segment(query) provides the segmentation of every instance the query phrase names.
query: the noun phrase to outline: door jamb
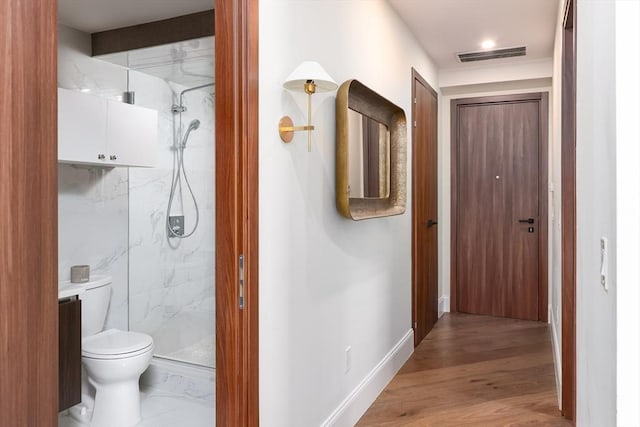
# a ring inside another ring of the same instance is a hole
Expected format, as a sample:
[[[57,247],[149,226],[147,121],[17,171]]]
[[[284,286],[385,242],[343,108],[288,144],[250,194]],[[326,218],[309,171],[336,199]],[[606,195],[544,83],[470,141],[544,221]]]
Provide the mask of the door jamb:
[[[417,270],[416,249],[417,242],[415,237],[419,226],[417,223],[416,206],[413,202],[416,198],[415,174],[416,168],[415,149],[412,148],[412,167],[411,171],[412,187],[412,194],[411,198],[412,202],[411,218],[412,224],[412,245],[411,260],[412,266],[411,270],[412,284],[412,306],[411,310],[412,320],[411,326],[414,331],[414,347],[420,343],[416,341],[415,333],[417,318],[417,299],[416,301],[417,287],[416,270]],[[412,106],[412,124],[416,119],[416,84],[421,84],[435,96],[436,100],[436,135],[438,128],[438,114],[437,110],[438,102],[438,94],[424,78],[420,75],[416,69],[412,67],[412,86],[411,104]],[[412,147],[415,147],[416,127],[411,124],[412,134]],[[438,144],[436,139],[436,156],[438,151]],[[438,238],[436,245],[440,244]],[[439,282],[437,286],[439,290]]]
[[[563,24],[562,66],[561,123],[562,130],[561,153],[561,162],[562,260],[562,400],[562,412],[565,418],[575,421],[576,407],[576,221],[576,81],[576,20],[577,16],[576,7],[577,0],[565,0]]]
[[[239,427],[255,427],[259,426],[258,375],[259,350],[258,331],[258,135],[258,0],[216,0],[215,17],[216,40],[215,59],[216,93],[216,201],[223,209],[216,209],[216,425]],[[243,277],[241,277],[241,254],[243,258]],[[240,288],[241,279],[244,283],[242,296]],[[240,298],[243,298],[244,308],[240,308]]]
[[[458,160],[457,153],[457,130],[458,108],[466,105],[531,101],[537,101],[539,109],[539,145],[538,158],[539,180],[538,184],[539,212],[539,226],[538,307],[538,320],[546,322],[548,317],[548,163],[548,92],[534,92],[520,94],[452,99],[450,108],[451,122],[450,144],[451,148],[451,224],[450,311],[457,312],[457,267],[456,263],[457,245],[457,166]]]

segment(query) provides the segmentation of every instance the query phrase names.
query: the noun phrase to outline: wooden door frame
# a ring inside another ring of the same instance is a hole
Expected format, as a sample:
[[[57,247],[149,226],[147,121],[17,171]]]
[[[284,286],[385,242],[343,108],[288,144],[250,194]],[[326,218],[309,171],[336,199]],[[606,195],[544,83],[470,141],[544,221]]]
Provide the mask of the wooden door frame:
[[[538,236],[539,240],[538,267],[538,321],[548,321],[548,135],[549,129],[548,124],[549,118],[548,92],[533,92],[519,94],[479,97],[452,99],[450,112],[451,118],[451,132],[450,136],[451,156],[451,242],[450,291],[450,312],[457,312],[457,266],[456,262],[457,246],[457,226],[458,200],[457,173],[458,167],[457,132],[458,108],[467,105],[489,104],[511,102],[538,102],[539,112],[539,135],[538,166],[539,180],[538,185],[539,211]]]
[[[411,313],[412,317],[412,327],[415,333],[415,328],[417,316],[417,301],[416,297],[417,293],[417,270],[416,249],[417,241],[416,236],[419,225],[417,219],[415,202],[417,191],[415,184],[416,158],[415,152],[416,127],[411,124],[412,134],[412,170],[411,174],[412,184],[412,193],[411,197],[412,203],[411,217],[412,225],[412,250],[411,254],[412,294],[412,309]],[[411,81],[412,95],[411,101],[412,109],[412,124],[416,119],[416,91],[415,84],[421,84],[436,97],[436,115],[438,115],[438,94],[420,74],[412,67],[411,71],[412,73]],[[436,139],[436,164],[437,162],[438,144]],[[436,118],[436,136],[438,129],[438,117]],[[414,333],[414,347],[418,345]],[[436,251],[439,256],[439,249]],[[439,290],[439,282],[437,285]],[[438,238],[437,241],[436,245],[438,245]]]
[[[8,237],[0,250],[0,326],[0,347],[12,351],[0,361],[2,377],[0,407],[5,417],[21,425],[56,426],[57,422],[58,370],[57,225],[57,0],[30,2],[11,0],[0,5],[0,20],[12,23],[0,31],[0,47],[9,58],[0,69],[0,83],[4,89],[0,107],[0,117],[9,136],[7,143],[0,145],[0,177],[0,207],[13,221],[0,226]],[[258,0],[216,0],[215,26],[216,30],[216,202],[220,209],[216,209],[216,425],[234,427],[259,426],[258,389]],[[239,257],[244,256],[244,310],[239,307]]]
[[[259,347],[258,332],[258,143],[259,136],[258,119],[258,0],[216,0],[215,13],[216,46],[215,53],[216,101],[216,204],[216,273],[216,425],[234,427],[251,427],[259,425],[258,376]],[[244,309],[240,308],[240,255],[244,256]]]
[[[58,226],[57,106],[57,2],[5,0],[0,3],[0,50],[4,59],[0,69],[0,123],[2,130],[2,142],[0,146],[0,211],[6,220],[0,226],[2,241],[0,250],[0,411],[5,422],[17,426],[57,426],[58,394],[58,256],[57,232]]]
[[[562,129],[561,156],[561,179],[562,245],[562,388],[562,413],[567,418],[575,421],[576,405],[576,245],[576,88],[576,0],[565,0],[563,19],[562,66],[561,125]]]

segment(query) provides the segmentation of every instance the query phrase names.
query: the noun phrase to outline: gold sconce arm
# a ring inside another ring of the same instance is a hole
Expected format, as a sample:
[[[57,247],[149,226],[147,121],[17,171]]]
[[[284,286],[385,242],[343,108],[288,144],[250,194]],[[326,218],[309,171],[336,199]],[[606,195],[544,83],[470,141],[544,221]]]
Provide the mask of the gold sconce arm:
[[[288,116],[283,116],[279,122],[279,135],[283,142],[288,143],[293,140],[294,132],[299,131],[309,131],[314,130],[315,127],[312,125],[294,126],[292,119]]]
[[[293,126],[293,122],[289,116],[285,116],[280,119],[279,126],[279,132],[282,142],[288,143],[292,141],[293,137],[293,132],[298,131],[308,131],[308,151],[311,152],[311,131],[315,129],[311,122],[311,96],[316,90],[316,86],[313,82],[305,84],[305,91],[308,95],[308,124],[303,126]]]

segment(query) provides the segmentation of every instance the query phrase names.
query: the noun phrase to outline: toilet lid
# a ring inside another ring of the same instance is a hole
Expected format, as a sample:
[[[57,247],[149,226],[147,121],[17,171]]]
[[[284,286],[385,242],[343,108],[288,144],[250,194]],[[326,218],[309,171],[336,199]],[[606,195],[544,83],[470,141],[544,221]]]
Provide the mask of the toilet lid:
[[[153,340],[149,335],[135,332],[127,332],[114,329],[111,329],[83,339],[82,344],[82,353],[85,355],[121,355],[136,352],[144,349],[153,345]]]

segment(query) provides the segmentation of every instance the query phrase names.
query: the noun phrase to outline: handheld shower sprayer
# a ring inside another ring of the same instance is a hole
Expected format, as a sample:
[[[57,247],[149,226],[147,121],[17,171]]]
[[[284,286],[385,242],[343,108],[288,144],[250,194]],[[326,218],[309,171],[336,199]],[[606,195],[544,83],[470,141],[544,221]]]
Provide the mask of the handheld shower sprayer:
[[[187,144],[188,137],[191,131],[194,130],[198,129],[200,125],[200,121],[197,119],[193,119],[190,123],[186,131],[182,141],[181,148],[187,147],[186,146],[186,142]]]

